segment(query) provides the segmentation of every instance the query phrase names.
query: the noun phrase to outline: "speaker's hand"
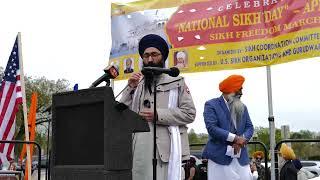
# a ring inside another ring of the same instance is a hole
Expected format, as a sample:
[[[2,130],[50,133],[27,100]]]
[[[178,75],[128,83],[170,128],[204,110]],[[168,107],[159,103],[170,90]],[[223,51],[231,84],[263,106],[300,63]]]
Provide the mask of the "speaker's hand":
[[[240,145],[238,146],[243,147],[247,144],[247,140],[243,137],[239,136],[236,136],[234,140],[234,143]]]
[[[128,85],[132,88],[138,87],[136,86],[140,83],[139,82],[143,75],[139,72],[135,73],[134,72],[128,80]]]
[[[150,122],[152,122],[154,117],[154,114],[153,110],[145,109],[143,110],[138,114],[141,116],[147,121]]]

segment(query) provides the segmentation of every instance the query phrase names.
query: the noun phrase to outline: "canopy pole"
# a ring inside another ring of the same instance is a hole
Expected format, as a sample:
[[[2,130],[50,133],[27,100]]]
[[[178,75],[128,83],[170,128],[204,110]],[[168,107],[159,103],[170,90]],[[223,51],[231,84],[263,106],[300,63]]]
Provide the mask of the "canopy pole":
[[[270,66],[266,66],[267,77],[267,81],[268,99],[268,108],[269,114],[268,118],[269,124],[269,131],[270,147],[271,165],[271,180],[275,180],[275,156],[274,152],[275,144],[275,126],[273,112],[272,92],[271,74],[271,70]]]

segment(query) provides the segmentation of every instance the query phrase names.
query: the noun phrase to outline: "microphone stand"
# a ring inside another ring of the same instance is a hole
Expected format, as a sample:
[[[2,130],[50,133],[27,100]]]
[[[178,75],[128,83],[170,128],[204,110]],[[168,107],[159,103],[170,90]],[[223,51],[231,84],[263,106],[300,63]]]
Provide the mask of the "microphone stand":
[[[153,161],[152,159],[153,165],[153,180],[156,180],[157,178],[157,167],[156,150],[156,122],[158,121],[158,117],[156,109],[157,97],[157,91],[156,87],[157,87],[156,85],[157,81],[155,77],[154,78],[155,74],[156,73],[152,72],[154,88],[154,113],[153,122],[154,128],[154,132],[153,141],[154,139],[153,146]]]
[[[110,78],[108,74],[106,73],[100,77],[95,81],[91,84],[89,88],[93,88],[97,86],[103,82],[106,82],[106,86],[110,86]]]
[[[157,166],[156,149],[156,122],[158,121],[158,117],[156,109],[157,103],[157,79],[154,77],[157,75],[159,75],[163,73],[164,72],[158,72],[151,69],[150,68],[149,74],[153,79],[152,79],[154,87],[154,103],[153,110],[154,108],[153,127],[154,131],[153,138],[153,158],[152,162],[153,166],[153,180],[156,180],[157,178]],[[145,76],[149,75],[147,73],[146,72]],[[179,74],[179,69],[178,72]],[[169,75],[171,76],[170,73]]]

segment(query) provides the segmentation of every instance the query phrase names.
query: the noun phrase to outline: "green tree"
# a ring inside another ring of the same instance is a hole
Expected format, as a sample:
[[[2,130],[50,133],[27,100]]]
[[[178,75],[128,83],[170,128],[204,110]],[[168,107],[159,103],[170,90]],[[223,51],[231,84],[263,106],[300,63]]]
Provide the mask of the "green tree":
[[[303,143],[292,143],[292,147],[297,157],[301,159],[309,159],[309,157],[313,155],[313,152],[317,149],[315,145],[316,144],[305,143],[301,142]],[[291,139],[313,139],[314,136],[315,138],[315,133],[312,132],[308,130],[301,130],[298,132],[293,132],[291,135]],[[319,153],[319,148],[318,151]],[[315,153],[314,155],[316,155]]]
[[[296,154],[298,158],[303,159],[307,159],[320,160],[320,143],[292,143],[292,147]],[[266,145],[267,147],[267,156],[269,155],[270,143],[269,132],[269,128],[263,127],[255,127],[255,131],[258,137],[254,140],[256,141],[260,141]],[[192,129],[191,129],[188,134],[190,144],[206,144],[208,140],[208,134],[196,134],[194,130]],[[308,130],[302,130],[298,132],[293,132],[291,135],[291,139],[311,139],[313,138],[320,139],[320,135],[315,133]],[[252,155],[254,151],[264,151],[263,147],[260,145],[250,144],[249,146],[248,144],[249,154]],[[276,142],[280,142],[281,140],[281,131],[280,129],[276,129],[275,134],[276,138]],[[195,152],[202,151],[203,146],[198,146],[194,147],[191,147],[191,151]]]
[[[191,144],[206,144],[208,139],[208,134],[196,134],[194,130],[195,129],[191,129],[188,134],[189,142]],[[203,146],[194,146],[190,148],[192,152],[196,151],[200,151],[198,152],[202,151]]]
[[[32,93],[35,92],[38,94],[37,117],[37,122],[50,117],[48,117],[48,113],[43,113],[44,109],[51,105],[52,98],[52,94],[65,91],[70,90],[68,81],[64,79],[60,79],[56,81],[52,80],[48,80],[47,78],[43,77],[38,78],[34,78],[30,76],[25,76],[24,78],[25,82],[26,98],[27,107],[30,107]],[[23,115],[22,106],[20,106],[16,116],[16,129],[15,140],[24,140],[24,122]],[[37,127],[36,141],[41,144],[41,148],[46,149],[46,141],[44,137],[45,136],[44,128],[39,128]],[[15,151],[16,156],[19,156],[22,146],[23,145],[17,145]],[[2,80],[2,78],[4,69],[0,66],[0,76]]]
[[[256,126],[255,131],[257,134],[257,141],[261,141],[262,142],[266,145],[269,150],[270,146],[270,139],[269,128],[261,127],[257,127]],[[281,139],[281,131],[280,129],[276,129],[275,132],[275,138],[276,142],[279,142]],[[261,148],[260,150],[262,150]]]
[[[199,142],[199,140],[197,135],[194,130],[195,129],[191,129],[189,133],[188,132],[189,143],[192,144],[198,144]]]
[[[189,142],[191,144],[203,144],[207,143],[208,139],[208,134],[200,133],[201,134],[196,134],[194,130],[195,129],[191,129],[188,134]]]
[[[257,135],[257,137],[256,141],[260,141],[266,145],[268,153],[269,153],[270,147],[270,139],[269,128],[261,127],[255,127],[255,131]],[[249,154],[252,155],[254,151],[263,151],[264,153],[264,150],[262,146],[257,144],[258,145],[250,145],[249,148]],[[276,129],[275,132],[275,138],[276,142],[279,142],[281,139],[281,131],[280,129]]]

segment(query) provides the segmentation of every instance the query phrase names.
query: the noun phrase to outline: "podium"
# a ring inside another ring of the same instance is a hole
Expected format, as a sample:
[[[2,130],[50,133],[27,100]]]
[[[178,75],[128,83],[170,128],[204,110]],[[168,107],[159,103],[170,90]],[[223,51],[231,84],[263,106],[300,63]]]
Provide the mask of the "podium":
[[[69,92],[54,94],[52,105],[52,139],[53,137],[52,145],[51,178],[54,180],[87,180],[91,179],[98,180],[132,180],[132,133],[150,131],[148,125],[139,115],[132,111],[121,106],[115,101],[112,89],[109,87],[100,87],[98,88],[80,90],[76,92]]]

